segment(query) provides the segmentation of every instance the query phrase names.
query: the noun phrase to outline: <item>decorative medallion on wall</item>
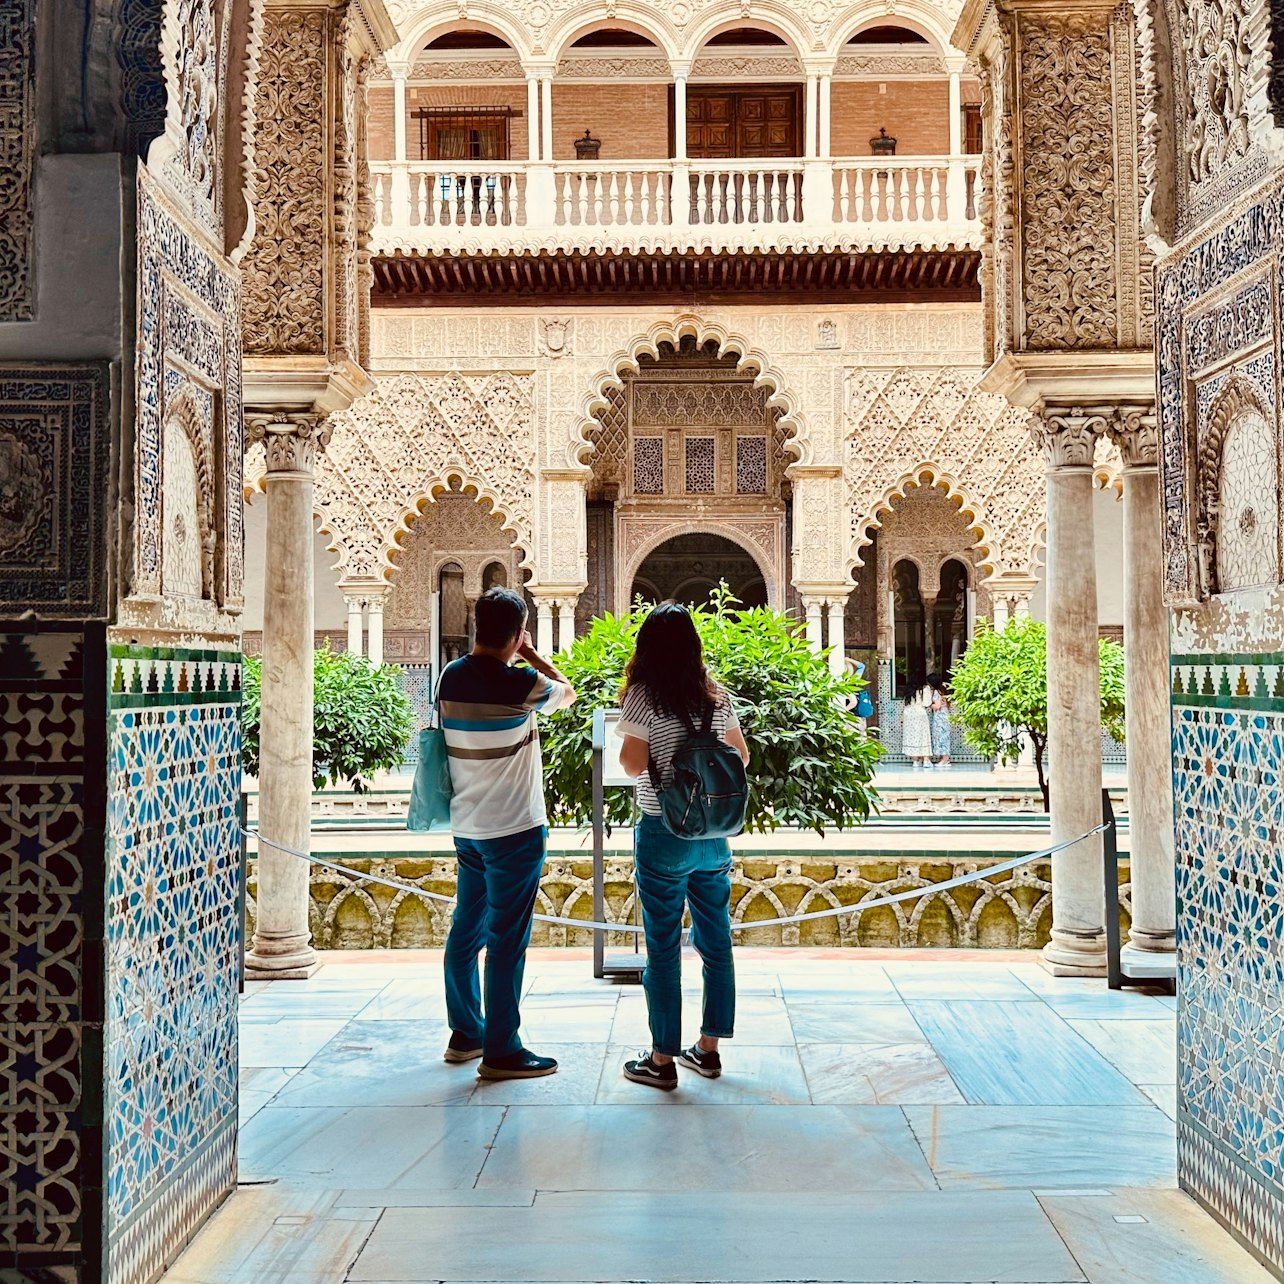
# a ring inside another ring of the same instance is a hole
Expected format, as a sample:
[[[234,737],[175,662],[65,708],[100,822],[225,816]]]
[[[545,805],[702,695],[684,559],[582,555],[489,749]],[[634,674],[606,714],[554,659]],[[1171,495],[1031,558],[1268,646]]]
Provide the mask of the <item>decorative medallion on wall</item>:
[[[109,366],[101,365],[0,366],[0,602],[20,605],[50,618],[100,618],[107,613],[105,515],[111,496],[109,476],[111,429],[109,418]]]
[[[561,319],[541,319],[539,323],[541,347],[542,352],[550,357],[557,358],[572,354],[573,322]]]

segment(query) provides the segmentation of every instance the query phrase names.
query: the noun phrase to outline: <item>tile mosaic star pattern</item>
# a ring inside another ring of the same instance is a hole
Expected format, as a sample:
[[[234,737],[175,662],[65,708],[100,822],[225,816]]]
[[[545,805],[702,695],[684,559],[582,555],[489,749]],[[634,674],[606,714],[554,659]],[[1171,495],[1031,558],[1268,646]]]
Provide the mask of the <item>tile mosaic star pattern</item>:
[[[230,652],[112,646],[109,688],[106,924],[108,1041],[106,1060],[107,1201],[112,1280],[148,1280],[234,1179],[236,1110],[237,890],[239,875],[240,659]]]
[[[1182,1002],[1179,1014],[1179,1143],[1183,1178],[1200,1197],[1269,1260],[1284,1264],[1284,775],[1284,655],[1173,656],[1172,679],[1177,856],[1179,986]]]

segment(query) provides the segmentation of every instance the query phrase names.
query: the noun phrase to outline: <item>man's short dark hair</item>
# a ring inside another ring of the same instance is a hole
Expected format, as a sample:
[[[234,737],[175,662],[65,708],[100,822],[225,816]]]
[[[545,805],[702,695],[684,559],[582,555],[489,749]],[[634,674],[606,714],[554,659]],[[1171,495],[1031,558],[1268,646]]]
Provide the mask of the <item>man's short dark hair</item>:
[[[527,607],[522,595],[506,587],[493,587],[485,592],[477,601],[475,609],[476,643],[489,649],[501,649],[508,646],[525,628],[527,616]]]

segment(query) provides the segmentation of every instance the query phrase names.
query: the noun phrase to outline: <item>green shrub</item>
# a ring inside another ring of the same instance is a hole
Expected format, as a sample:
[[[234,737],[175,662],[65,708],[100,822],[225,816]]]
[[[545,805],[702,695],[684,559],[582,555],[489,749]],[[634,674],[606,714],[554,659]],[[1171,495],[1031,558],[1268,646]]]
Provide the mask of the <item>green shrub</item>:
[[[1027,617],[1017,617],[997,632],[983,619],[974,638],[953,670],[951,681],[951,717],[970,744],[981,753],[1008,763],[1018,760],[1027,736],[1030,740],[1045,808],[1050,804],[1043,762],[1048,736],[1047,703],[1046,625]],[[1099,640],[1101,721],[1103,729],[1117,741],[1124,739],[1124,654],[1121,646],[1110,639]]]
[[[355,793],[368,790],[367,775],[402,765],[404,751],[415,726],[414,709],[400,687],[395,666],[375,666],[365,657],[323,648],[314,654],[313,784],[319,790],[327,781],[333,785],[344,779]],[[259,775],[261,688],[261,660],[246,658],[242,710],[243,760],[246,771]]]
[[[790,825],[823,833],[826,828],[844,829],[864,821],[877,801],[871,782],[881,749],[843,707],[865,683],[853,676],[833,677],[825,655],[812,652],[801,625],[788,616],[766,608],[740,610],[724,585],[711,607],[693,609],[709,667],[732,694],[750,750],[747,829],[760,832]],[[576,688],[579,698],[573,708],[551,716],[543,735],[547,798],[555,823],[586,824],[591,820],[591,728],[594,709],[616,707],[625,668],[648,607],[640,606],[624,617],[602,616],[556,662]],[[633,803],[626,790],[607,790],[608,819],[615,825],[628,822]]]

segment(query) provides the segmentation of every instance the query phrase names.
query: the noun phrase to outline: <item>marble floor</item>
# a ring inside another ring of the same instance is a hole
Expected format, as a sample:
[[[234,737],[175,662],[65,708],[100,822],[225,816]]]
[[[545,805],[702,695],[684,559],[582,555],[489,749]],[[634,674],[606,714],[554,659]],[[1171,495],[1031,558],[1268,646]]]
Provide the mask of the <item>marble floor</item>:
[[[432,952],[333,954],[311,981],[252,985],[242,1004],[240,1186],[165,1276],[166,1284],[413,1284],[452,1282],[724,1281],[728,1284],[805,1281],[1055,1284],[1269,1284],[1271,1277],[1175,1187],[1175,1001],[1153,992],[1110,993],[1100,981],[1051,979],[1028,955],[738,950],[739,1014],[721,1080],[685,1076],[671,1095],[622,1080],[620,1062],[648,1041],[641,989],[594,980],[584,951],[532,951],[523,1010],[526,1043],[561,1060],[556,1077],[516,1083],[479,1083],[472,1067],[448,1067],[440,1058],[447,1035],[439,956]],[[698,1033],[698,964],[693,958],[686,974],[688,1037]]]

